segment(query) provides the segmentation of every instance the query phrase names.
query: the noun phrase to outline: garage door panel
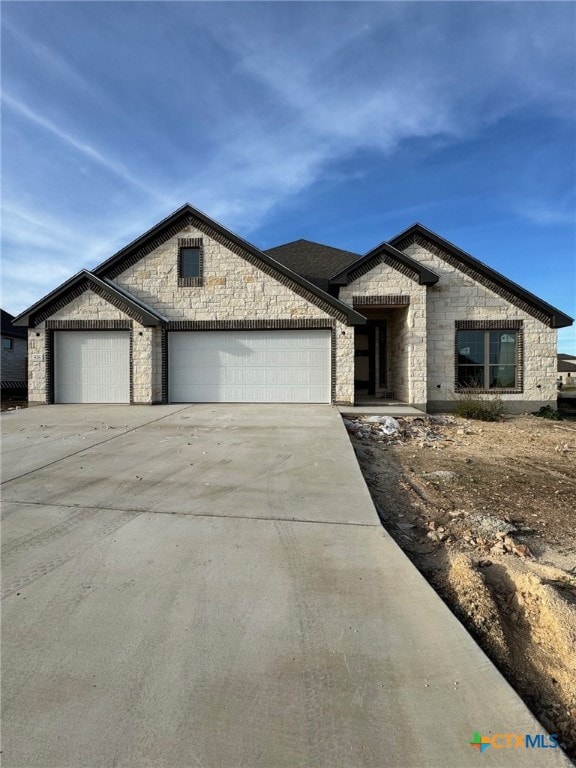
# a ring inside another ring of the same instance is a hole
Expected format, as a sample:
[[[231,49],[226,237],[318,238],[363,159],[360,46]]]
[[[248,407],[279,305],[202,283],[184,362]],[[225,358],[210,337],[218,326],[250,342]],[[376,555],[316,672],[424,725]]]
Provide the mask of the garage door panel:
[[[304,402],[315,403],[326,403],[325,397],[326,387],[309,388],[307,399],[303,401],[302,394],[295,388],[290,386],[278,387],[250,387],[219,385],[219,399],[215,399],[213,386],[196,386],[171,389],[171,402],[214,402],[263,403],[267,402],[274,403],[300,403]]]
[[[169,334],[169,399],[173,402],[331,402],[330,374],[331,345],[330,330],[315,330],[280,331],[182,332]]]
[[[57,331],[54,340],[54,368],[55,402],[60,403],[128,403],[130,399],[130,345],[128,332],[104,331]]]

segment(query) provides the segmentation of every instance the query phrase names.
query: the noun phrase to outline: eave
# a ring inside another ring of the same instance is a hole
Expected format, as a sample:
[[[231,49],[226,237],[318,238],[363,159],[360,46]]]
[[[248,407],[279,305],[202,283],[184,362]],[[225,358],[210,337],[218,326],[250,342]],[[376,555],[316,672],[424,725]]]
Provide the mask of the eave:
[[[330,278],[330,284],[339,286],[348,285],[351,280],[351,275],[360,270],[374,260],[374,266],[384,261],[387,256],[394,269],[394,261],[405,267],[416,275],[420,285],[432,285],[438,282],[439,276],[421,265],[417,262],[409,257],[386,242],[383,242],[371,250],[360,259],[345,269]]]
[[[238,254],[246,253],[273,272],[288,279],[305,291],[312,294],[329,308],[345,316],[349,325],[361,324],[365,323],[365,318],[347,305],[283,265],[225,227],[187,203],[95,268],[92,273],[100,278],[116,276],[124,269],[124,265],[129,265],[139,258],[139,254],[145,255],[189,224],[195,227],[230,247]]]
[[[29,327],[37,322],[36,318],[48,312],[78,286],[85,282],[87,289],[93,288],[101,296],[132,317],[136,316],[139,322],[145,326],[153,326],[164,325],[166,321],[161,315],[127,292],[119,288],[109,281],[100,279],[87,270],[81,270],[46,296],[19,315],[13,321],[13,325]],[[54,312],[59,310],[54,308]]]
[[[394,246],[398,246],[409,237],[420,236],[425,240],[451,256],[455,262],[460,264],[480,277],[498,286],[503,290],[548,318],[552,328],[559,328],[572,326],[574,319],[523,288],[456,246],[420,224],[416,223],[393,238],[389,242]]]

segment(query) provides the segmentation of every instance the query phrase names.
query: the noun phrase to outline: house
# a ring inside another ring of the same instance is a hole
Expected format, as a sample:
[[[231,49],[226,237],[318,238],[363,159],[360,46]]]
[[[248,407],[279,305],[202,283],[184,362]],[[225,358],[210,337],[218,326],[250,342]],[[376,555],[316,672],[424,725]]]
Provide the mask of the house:
[[[576,356],[561,353],[557,355],[558,366],[556,371],[558,371],[557,382],[560,387],[572,387],[576,386]]]
[[[1,366],[0,370],[1,387],[3,392],[10,390],[25,390],[27,377],[27,332],[25,328],[17,327],[13,325],[14,316],[1,309]]]
[[[186,204],[94,269],[81,271],[21,314],[14,322],[29,329],[29,397],[30,403],[313,402],[350,404],[363,397],[391,397],[429,411],[449,410],[460,393],[472,390],[488,395],[500,394],[509,411],[525,411],[556,402],[556,329],[572,324],[572,319],[417,223],[364,255],[301,240],[263,252],[191,206]]]

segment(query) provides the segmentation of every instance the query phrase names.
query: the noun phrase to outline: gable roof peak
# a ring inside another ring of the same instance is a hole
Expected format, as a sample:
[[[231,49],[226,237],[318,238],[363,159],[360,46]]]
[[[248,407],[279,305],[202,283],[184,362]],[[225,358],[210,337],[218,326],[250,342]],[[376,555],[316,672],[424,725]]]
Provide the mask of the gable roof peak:
[[[55,312],[58,307],[57,302],[64,299],[65,305],[76,296],[70,291],[79,285],[82,291],[88,289],[96,292],[106,300],[112,299],[120,302],[120,309],[131,316],[135,313],[138,321],[145,325],[165,324],[166,320],[162,315],[126,290],[121,288],[106,278],[102,279],[86,269],[82,269],[66,281],[15,318],[14,324],[20,326],[30,326],[35,324],[35,319],[48,310],[48,314]]]
[[[417,222],[388,241],[391,245],[401,250],[404,241],[410,236],[420,236],[432,246],[432,252],[441,259],[471,276],[481,284],[500,295],[506,300],[544,322],[543,318],[547,318],[551,327],[556,328],[571,326],[574,322],[572,318],[546,302],[444,238]]]
[[[358,274],[358,270],[363,268],[369,270],[384,260],[394,268],[408,270],[421,285],[433,285],[438,282],[439,276],[385,241],[373,248],[358,260],[339,272],[332,275],[329,282],[334,285],[346,285],[355,278],[353,273]]]

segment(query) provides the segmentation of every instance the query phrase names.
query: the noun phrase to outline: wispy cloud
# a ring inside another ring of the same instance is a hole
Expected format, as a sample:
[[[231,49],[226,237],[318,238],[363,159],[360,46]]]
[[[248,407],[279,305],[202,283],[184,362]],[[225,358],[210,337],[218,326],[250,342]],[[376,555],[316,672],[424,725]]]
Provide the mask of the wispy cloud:
[[[558,75],[557,59],[550,56],[551,47],[564,45],[568,35],[553,20],[539,19],[539,34],[535,36],[530,9],[505,19],[506,9],[488,15],[473,5],[456,28],[452,9],[437,4],[419,19],[412,3],[404,8],[385,3],[344,5],[317,4],[302,10],[292,5],[290,21],[266,7],[249,6],[236,14],[219,7],[197,18],[205,34],[222,41],[235,62],[235,72],[243,72],[259,94],[265,110],[254,109],[234,123],[236,130],[220,151],[188,181],[193,187],[197,181],[203,206],[254,230],[276,204],[305,190],[325,173],[330,164],[366,149],[391,154],[406,140],[440,138],[449,145],[476,138],[489,126],[526,107],[546,106],[569,113],[570,91]],[[565,50],[559,57],[566,63],[570,54]]]
[[[34,264],[47,289],[54,284],[53,264],[71,271],[105,257],[187,200],[245,236],[255,234],[278,209],[300,199],[325,179],[334,178],[345,195],[347,178],[358,180],[358,165],[369,175],[370,163],[396,158],[411,141],[426,145],[428,157],[479,141],[500,121],[520,121],[525,113],[550,115],[567,122],[574,111],[573,57],[573,36],[564,3],[538,3],[82,3],[8,4],[3,12],[13,44],[5,55],[5,135],[21,145],[21,162],[6,163],[4,185],[8,249],[14,262],[37,242],[43,256]],[[504,172],[506,188],[500,191],[502,215],[509,215],[511,197],[524,200],[513,211],[542,227],[565,221],[566,205],[558,209],[556,186],[546,196],[520,176],[522,171],[541,180],[537,167],[515,157],[512,138]],[[394,199],[398,178],[385,170],[363,221],[379,223],[411,210],[449,210],[456,195],[450,187],[435,193],[433,167],[420,167],[408,202]],[[488,169],[481,154],[465,170],[479,180],[500,169]],[[7,276],[9,294],[16,296],[21,284]],[[21,216],[37,219],[40,208],[44,224],[26,223]],[[547,142],[542,164],[549,163]],[[454,160],[454,174],[464,166]]]
[[[7,19],[5,14],[2,21],[2,32],[9,34],[26,53],[29,58],[37,61],[41,68],[51,70],[67,88],[71,87],[80,92],[84,92],[89,88],[93,93],[97,86],[94,81],[82,76],[78,70],[71,66],[60,53],[32,35],[26,33],[23,29],[18,27]],[[103,98],[102,94],[98,92],[98,97]]]
[[[106,157],[88,143],[81,141],[23,103],[5,92],[1,96],[2,101],[11,109],[47,131],[61,140],[93,162],[104,168],[122,180],[159,201],[166,202],[166,198],[153,189],[149,188],[127,170],[123,164],[112,160]]]
[[[540,202],[533,200],[529,200],[523,203],[515,203],[513,209],[518,216],[533,222],[537,224],[546,226],[553,225],[566,225],[573,226],[576,213],[576,208],[573,206],[567,210],[559,209],[556,205],[545,202]]]

